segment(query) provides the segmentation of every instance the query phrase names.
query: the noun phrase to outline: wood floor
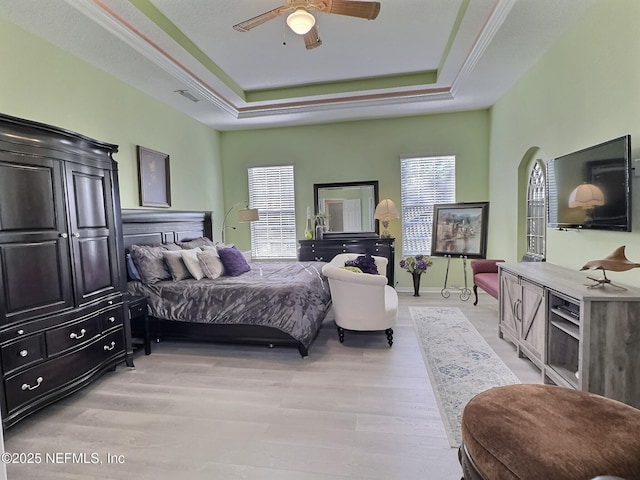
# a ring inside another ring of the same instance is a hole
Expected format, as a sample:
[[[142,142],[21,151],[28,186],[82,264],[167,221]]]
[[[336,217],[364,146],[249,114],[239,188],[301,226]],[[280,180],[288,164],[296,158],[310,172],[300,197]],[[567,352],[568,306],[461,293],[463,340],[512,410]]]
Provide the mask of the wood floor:
[[[437,291],[424,291],[416,298],[407,293],[400,293],[400,313],[391,350],[383,333],[346,334],[344,345],[339,344],[331,312],[310,350],[309,358],[302,361],[296,349],[164,342],[153,346],[153,355],[135,354],[135,369],[119,367],[90,386],[28,418],[5,432],[5,451],[42,454],[41,464],[12,464],[7,466],[8,479],[82,479],[351,480],[395,479],[410,480],[451,480],[461,478],[456,449],[450,448],[418,346],[408,308],[413,305],[459,306],[523,383],[541,383],[540,373],[526,360],[518,358],[512,345],[497,338],[497,300],[483,294],[477,307],[454,296],[444,300]]]

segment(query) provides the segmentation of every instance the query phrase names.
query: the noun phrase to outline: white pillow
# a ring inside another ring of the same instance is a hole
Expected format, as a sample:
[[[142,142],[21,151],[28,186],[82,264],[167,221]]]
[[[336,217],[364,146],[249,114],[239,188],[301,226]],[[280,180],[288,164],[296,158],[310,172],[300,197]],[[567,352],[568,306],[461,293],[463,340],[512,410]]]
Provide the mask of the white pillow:
[[[190,273],[196,280],[200,280],[204,277],[204,273],[198,259],[197,254],[202,251],[199,247],[193,249],[181,250],[182,259],[187,268]]]
[[[197,257],[200,262],[200,265],[204,273],[207,278],[214,279],[224,275],[224,267],[216,249],[205,249],[202,251],[197,253]]]

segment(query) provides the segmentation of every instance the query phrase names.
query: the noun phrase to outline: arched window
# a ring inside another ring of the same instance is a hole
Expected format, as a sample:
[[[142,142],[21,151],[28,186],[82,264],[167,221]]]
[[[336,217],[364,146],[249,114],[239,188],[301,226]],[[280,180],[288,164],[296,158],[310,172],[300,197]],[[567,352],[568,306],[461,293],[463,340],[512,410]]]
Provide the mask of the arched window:
[[[538,160],[534,162],[530,171],[527,194],[527,252],[525,256],[530,260],[539,261],[544,260],[545,256],[546,209],[545,201],[546,197],[545,175],[542,161]]]

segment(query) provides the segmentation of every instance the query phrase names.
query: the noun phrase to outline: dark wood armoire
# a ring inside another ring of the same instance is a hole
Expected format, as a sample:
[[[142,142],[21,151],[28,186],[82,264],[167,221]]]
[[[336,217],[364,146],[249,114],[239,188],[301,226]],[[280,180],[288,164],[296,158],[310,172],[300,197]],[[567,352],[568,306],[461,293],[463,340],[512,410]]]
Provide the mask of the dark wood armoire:
[[[8,427],[29,414],[79,389],[123,361],[132,366],[129,322],[127,315],[117,165],[112,156],[118,146],[98,141],[57,127],[0,114],[0,362],[2,369],[0,399],[4,426]]]

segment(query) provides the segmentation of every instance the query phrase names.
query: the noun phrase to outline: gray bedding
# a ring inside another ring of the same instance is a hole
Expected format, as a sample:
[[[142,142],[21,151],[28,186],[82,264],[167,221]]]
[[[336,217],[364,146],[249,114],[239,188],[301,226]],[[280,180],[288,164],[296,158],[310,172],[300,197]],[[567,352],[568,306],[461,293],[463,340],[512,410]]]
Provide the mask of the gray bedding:
[[[251,262],[251,271],[235,277],[225,276],[214,279],[163,281],[148,285],[135,281],[128,284],[129,294],[148,298],[150,316],[162,319],[189,322],[228,324],[260,325],[274,327],[290,335],[307,347],[313,340],[322,323],[330,304],[330,293],[327,278],[321,274],[322,262]]]

